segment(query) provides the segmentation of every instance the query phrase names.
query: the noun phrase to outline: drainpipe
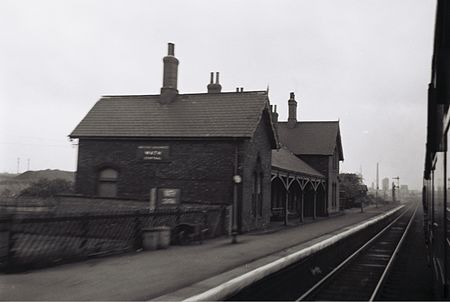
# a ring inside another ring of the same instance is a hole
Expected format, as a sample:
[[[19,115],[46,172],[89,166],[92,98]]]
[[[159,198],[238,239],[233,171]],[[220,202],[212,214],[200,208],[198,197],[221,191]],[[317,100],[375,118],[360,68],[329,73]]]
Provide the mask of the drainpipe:
[[[285,210],[284,225],[287,226],[288,222],[288,208],[289,190],[289,173],[287,174],[286,187],[286,193],[285,206]]]

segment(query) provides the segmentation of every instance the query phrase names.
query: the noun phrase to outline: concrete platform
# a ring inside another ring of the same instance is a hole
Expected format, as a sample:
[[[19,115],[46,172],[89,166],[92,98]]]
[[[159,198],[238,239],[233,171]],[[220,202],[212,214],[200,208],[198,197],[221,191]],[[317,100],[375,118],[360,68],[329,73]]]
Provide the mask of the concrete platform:
[[[220,238],[207,241],[200,245],[180,246],[172,246],[166,250],[149,251],[106,258],[102,258],[45,269],[16,274],[0,275],[0,300],[169,300],[182,300],[192,297],[267,264],[272,259],[276,261],[304,247],[310,246],[335,234],[346,231],[353,226],[390,210],[393,206],[367,208],[363,214],[357,209],[348,210],[339,216],[335,216],[296,226],[279,227],[274,230],[239,236],[237,244],[231,244],[231,238]]]

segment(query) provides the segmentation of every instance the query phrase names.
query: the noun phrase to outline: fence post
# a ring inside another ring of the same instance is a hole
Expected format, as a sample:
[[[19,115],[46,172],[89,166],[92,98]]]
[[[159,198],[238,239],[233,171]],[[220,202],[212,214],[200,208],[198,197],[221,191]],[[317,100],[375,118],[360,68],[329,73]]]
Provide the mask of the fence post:
[[[142,248],[143,247],[141,229],[142,229],[141,224],[139,217],[139,211],[135,211],[134,228],[134,249],[137,250]]]
[[[213,230],[210,230],[210,228],[208,224],[208,210],[204,210],[202,211],[204,218],[204,228],[202,228],[207,230],[206,232],[205,234],[202,229],[201,232],[201,241],[206,238],[203,237],[207,234],[206,233],[207,233],[209,233]]]
[[[226,221],[227,215],[227,207],[225,206],[221,206],[220,213],[220,218],[218,225],[220,228],[218,232],[219,232],[219,235],[224,235],[222,234],[227,233],[227,237],[229,235],[227,229],[227,225]],[[217,235],[217,232],[216,233]]]
[[[11,266],[13,258],[12,245],[11,223],[11,217],[7,216],[2,216],[4,217],[0,217],[0,265],[2,269],[6,269]]]
[[[86,251],[87,247],[88,237],[89,228],[88,223],[89,225],[89,219],[88,214],[85,213],[82,217],[81,219],[82,225],[82,230],[81,235],[82,241],[80,245],[80,248],[84,248]]]
[[[207,229],[208,225],[208,211],[206,210],[202,210],[204,221],[204,227],[206,227]]]
[[[180,222],[181,214],[181,208],[179,207],[177,207],[176,212],[177,213],[176,216],[176,224],[177,226]]]

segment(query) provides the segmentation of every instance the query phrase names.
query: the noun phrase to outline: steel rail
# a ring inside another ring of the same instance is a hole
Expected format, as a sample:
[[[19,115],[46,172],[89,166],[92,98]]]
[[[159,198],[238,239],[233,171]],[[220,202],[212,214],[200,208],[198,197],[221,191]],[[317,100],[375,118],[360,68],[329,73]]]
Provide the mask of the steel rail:
[[[398,243],[388,263],[373,292],[369,300],[370,301],[374,301],[374,300],[390,269],[394,262],[406,236],[413,221],[418,207],[418,203],[416,203],[416,207],[401,238]]]
[[[307,291],[297,299],[294,301],[302,301],[318,288],[320,286],[334,275],[343,267],[357,256],[364,250],[372,243],[387,231],[395,223],[402,217],[403,217],[411,207],[408,207],[407,209],[389,224],[357,250],[342,262],[335,268],[313,286]]]

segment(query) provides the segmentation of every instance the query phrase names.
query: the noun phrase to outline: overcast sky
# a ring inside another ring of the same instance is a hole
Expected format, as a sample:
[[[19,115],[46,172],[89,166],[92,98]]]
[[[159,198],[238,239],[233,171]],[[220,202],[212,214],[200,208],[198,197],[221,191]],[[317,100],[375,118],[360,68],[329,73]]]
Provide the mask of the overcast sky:
[[[66,137],[102,95],[127,94],[157,94],[162,84],[162,57],[166,54],[168,41],[175,43],[175,54],[180,61],[178,86],[180,93],[205,92],[211,70],[220,72],[223,91],[234,91],[238,86],[248,90],[265,90],[269,84],[271,104],[277,104],[281,120],[286,120],[289,92],[294,91],[299,102],[298,115],[300,120],[340,120],[345,161],[342,166],[343,172],[357,172],[362,168],[366,184],[370,185],[375,178],[376,163],[380,162],[380,178],[400,176],[400,182],[419,189],[423,171],[426,122],[426,91],[430,76],[434,24],[435,0],[375,0],[209,1],[79,1],[10,1],[0,0],[0,172],[16,172],[19,156],[21,173],[26,170],[28,158],[32,170],[47,169],[76,170],[77,149]]]

